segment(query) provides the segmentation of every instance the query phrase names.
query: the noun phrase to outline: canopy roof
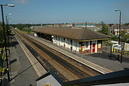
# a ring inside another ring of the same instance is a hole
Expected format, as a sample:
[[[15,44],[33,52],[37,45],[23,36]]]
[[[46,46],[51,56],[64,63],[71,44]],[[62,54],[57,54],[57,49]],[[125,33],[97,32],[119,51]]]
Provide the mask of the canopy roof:
[[[84,41],[89,40],[103,40],[109,38],[109,36],[96,32],[86,29],[78,28],[65,28],[61,27],[61,28],[47,27],[42,28],[34,29],[35,32],[37,32],[51,35],[58,36],[71,39],[76,40],[77,40],[81,41],[79,40],[83,41],[86,40]]]

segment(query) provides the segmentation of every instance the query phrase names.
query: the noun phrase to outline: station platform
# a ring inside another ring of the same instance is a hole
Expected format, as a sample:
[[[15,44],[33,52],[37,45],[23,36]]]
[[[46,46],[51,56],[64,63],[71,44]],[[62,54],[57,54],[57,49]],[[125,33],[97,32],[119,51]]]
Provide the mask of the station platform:
[[[29,86],[33,85],[31,86],[36,86],[36,79],[40,77],[42,75],[46,73],[46,70],[45,69],[41,67],[40,63],[38,63],[38,61],[32,56],[30,52],[27,51],[25,45],[18,39],[16,35],[15,34],[15,38],[13,35],[10,47],[10,59],[9,57],[10,65],[10,79],[11,77],[10,85],[8,86]]]
[[[12,41],[12,45],[10,47],[11,53],[9,61],[10,60],[11,72],[10,73],[12,79],[11,83],[10,81],[11,86],[30,86],[28,85],[36,86],[36,82],[35,80],[39,77],[47,72],[44,68],[41,68],[41,66],[35,58],[27,49],[23,43],[15,36],[16,38],[13,37]],[[71,51],[58,46],[52,43],[51,42],[41,38],[35,37],[29,35],[29,36],[46,45],[49,47],[58,51],[69,57],[78,61],[85,65],[86,65],[104,74],[111,72],[122,70],[126,68],[129,68],[129,64],[128,61],[123,61],[123,63],[120,63],[120,62],[116,60],[110,59],[107,56],[107,54],[103,54],[105,55],[102,57],[100,55],[96,56],[93,55],[89,56],[88,54],[88,56],[77,53],[71,52]]]
[[[56,50],[62,53],[67,56],[69,56],[69,57],[78,61],[85,65],[86,65],[104,74],[106,73],[118,71],[123,70],[129,68],[129,59],[120,63],[118,60],[114,59],[114,57],[109,58],[108,55],[110,54],[103,52],[102,54],[94,55],[83,55],[76,52],[76,53],[62,47],[56,45],[49,41],[42,38],[30,36],[30,37],[34,38],[38,41],[50,47],[51,48]]]

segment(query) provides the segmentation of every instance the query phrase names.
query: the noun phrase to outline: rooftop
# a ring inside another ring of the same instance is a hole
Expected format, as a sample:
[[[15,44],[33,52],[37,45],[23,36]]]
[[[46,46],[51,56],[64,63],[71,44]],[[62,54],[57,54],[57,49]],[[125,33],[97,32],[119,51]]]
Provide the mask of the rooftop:
[[[44,27],[42,28],[34,29],[35,32],[45,33],[46,34],[57,36],[59,36],[71,39],[79,41],[82,41],[87,40],[85,41],[90,40],[103,40],[109,38],[109,36],[96,32],[86,29],[71,27],[73,28],[68,27],[70,28],[58,27],[60,28],[48,27]]]

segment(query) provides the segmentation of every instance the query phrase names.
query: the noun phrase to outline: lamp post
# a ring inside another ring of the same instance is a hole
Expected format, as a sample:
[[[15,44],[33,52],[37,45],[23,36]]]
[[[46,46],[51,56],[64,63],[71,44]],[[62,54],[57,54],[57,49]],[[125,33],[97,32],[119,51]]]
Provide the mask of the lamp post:
[[[122,64],[122,60],[124,47],[121,41],[121,33],[120,35],[121,27],[121,10],[116,10],[114,11],[119,12],[119,41],[118,42],[120,46],[121,44],[121,56],[119,57],[121,57],[120,61]],[[118,57],[118,59],[119,59],[119,58]]]
[[[9,19],[10,21],[10,17],[8,17],[12,15],[12,13],[8,13],[10,14],[6,15],[6,23],[7,35],[7,39],[8,37],[7,42],[8,40],[7,44],[9,45],[10,41],[10,37],[9,36],[11,31],[10,26],[9,22],[10,23]],[[10,54],[10,49],[9,52]]]
[[[7,44],[6,31],[4,19],[4,14],[3,7],[5,6],[10,7],[14,7],[16,5],[12,4],[0,4],[1,9],[2,21],[3,32],[4,38],[4,45],[3,45],[5,49],[5,53],[6,59],[7,68],[8,70],[7,71],[8,81],[10,81],[9,68],[8,63],[9,65],[8,61],[7,48]]]
[[[121,26],[121,10],[116,10],[114,11],[119,12],[119,26],[118,30],[119,28],[118,34],[119,32],[119,39],[118,43],[120,44],[120,40],[121,34],[120,36]]]
[[[9,30],[10,32],[9,26],[9,22],[7,14],[6,16],[6,25],[7,37],[7,46],[9,46]]]

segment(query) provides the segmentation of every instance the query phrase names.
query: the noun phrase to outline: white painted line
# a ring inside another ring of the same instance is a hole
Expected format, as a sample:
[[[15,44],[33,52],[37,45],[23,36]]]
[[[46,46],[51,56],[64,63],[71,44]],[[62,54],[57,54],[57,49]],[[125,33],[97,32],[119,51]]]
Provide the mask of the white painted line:
[[[17,40],[20,46],[23,50],[28,59],[36,72],[39,77],[46,73],[48,72],[43,68],[43,67],[38,61],[31,53],[22,42],[21,39],[20,41],[16,35],[15,37]]]

